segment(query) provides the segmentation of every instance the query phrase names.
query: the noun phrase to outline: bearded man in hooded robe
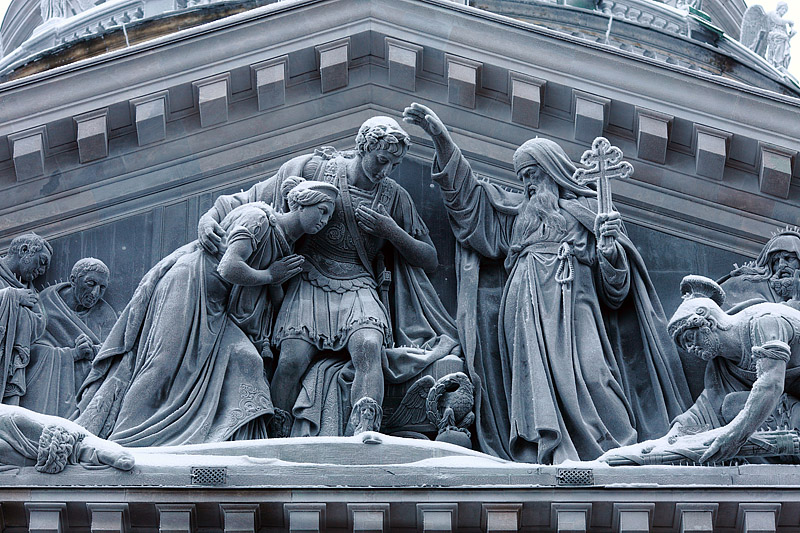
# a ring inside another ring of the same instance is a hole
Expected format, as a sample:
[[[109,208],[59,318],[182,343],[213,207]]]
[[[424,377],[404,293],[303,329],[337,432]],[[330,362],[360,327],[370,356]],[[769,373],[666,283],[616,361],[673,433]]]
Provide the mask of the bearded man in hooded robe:
[[[476,385],[477,436],[483,451],[513,460],[544,463],[594,459],[609,449],[666,434],[672,418],[681,413],[690,400],[679,357],[668,335],[665,316],[639,253],[626,235],[618,212],[597,215],[596,191],[574,181],[575,166],[557,143],[544,139],[532,139],[521,146],[514,155],[514,169],[524,185],[524,194],[510,193],[492,184],[479,182],[439,118],[427,107],[414,103],[404,112],[405,121],[422,127],[432,138],[436,150],[432,179],[439,184],[452,227],[460,246],[457,261],[459,308],[457,321],[472,380]],[[492,272],[483,258],[504,260],[505,272]],[[492,288],[502,290],[500,298],[492,298]]]
[[[794,289],[793,277],[796,270],[800,269],[800,229],[788,227],[777,233],[766,243],[756,260],[736,268],[727,276],[721,279],[720,283],[727,296],[723,308],[727,310],[739,304],[754,303],[756,299],[772,303],[779,303],[789,300],[792,296]]]

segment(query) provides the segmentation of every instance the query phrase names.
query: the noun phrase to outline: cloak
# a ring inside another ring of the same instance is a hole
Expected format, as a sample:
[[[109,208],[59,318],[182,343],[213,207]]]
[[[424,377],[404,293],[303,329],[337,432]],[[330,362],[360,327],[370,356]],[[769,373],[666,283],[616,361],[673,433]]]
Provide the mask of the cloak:
[[[26,393],[26,369],[30,360],[31,344],[44,333],[45,321],[38,304],[30,308],[20,306],[20,295],[16,289],[32,289],[32,284],[24,284],[0,261],[0,401],[5,404],[18,405],[20,397]]]
[[[91,361],[85,359],[75,362],[75,339],[82,334],[87,335],[94,345],[99,346],[108,334],[117,317],[112,307],[104,300],[99,300],[95,305],[80,316],[71,309],[58,292],[71,286],[65,282],[45,288],[40,294],[39,305],[46,321],[45,333],[32,345],[30,362],[27,371],[27,391],[20,401],[20,406],[41,413],[68,418],[75,412],[77,391],[87,376],[91,367]]]
[[[509,419],[512,399],[506,393],[511,387],[509,376],[512,364],[508,353],[500,348],[498,325],[502,296],[509,276],[499,263],[515,250],[506,251],[499,231],[490,229],[484,222],[490,217],[500,217],[501,224],[512,224],[523,200],[520,194],[508,192],[487,183],[476,183],[476,187],[461,190],[465,180],[474,180],[469,165],[457,148],[449,162],[438,172],[438,162],[434,160],[433,179],[441,183],[450,175],[454,185],[443,185],[442,190],[452,227],[458,241],[457,256],[458,309],[457,324],[469,372],[476,391],[476,433],[481,450],[508,460],[514,458],[511,440],[514,421]],[[665,435],[672,419],[681,413],[691,401],[683,370],[674,344],[667,331],[666,318],[641,256],[625,234],[617,239],[629,262],[629,291],[617,309],[602,307],[603,321],[619,373],[620,384],[630,409],[629,415],[640,441]],[[578,199],[559,199],[559,206],[571,215],[593,235],[596,199],[578,196]],[[552,394],[552,391],[535,391],[535,394]]]
[[[389,383],[402,383],[420,374],[425,368],[448,355],[461,356],[455,322],[444,307],[424,270],[410,265],[388,245],[383,253],[392,269],[392,280],[389,291],[390,319],[394,345],[384,348],[382,359],[385,379]],[[296,421],[291,436],[342,435],[350,408],[349,389],[353,374],[352,362],[332,352],[324,352],[324,356],[308,370],[303,383],[303,388],[293,410]],[[264,201],[285,212],[289,210],[281,191],[284,178],[301,175],[304,179],[322,180],[326,162],[338,157],[353,157],[352,152],[339,152],[328,146],[309,154],[297,157],[283,164],[275,175],[239,193],[220,196],[207,214],[217,221],[221,220],[236,207],[249,202]],[[385,178],[390,183],[391,198],[383,204],[387,212],[397,220],[411,220],[413,205],[407,192],[390,178]],[[330,430],[320,432],[323,425]]]
[[[190,444],[266,436],[266,421],[274,412],[260,354],[253,343],[264,331],[243,331],[242,327],[257,327],[271,319],[272,310],[266,287],[234,287],[217,273],[219,258],[208,253],[195,241],[180,248],[156,264],[144,277],[104,343],[79,394],[80,414],[76,421],[95,435],[128,446],[152,446]],[[247,262],[253,268],[264,269],[275,260],[288,255],[291,249],[275,222],[271,207],[248,206],[231,213],[222,224],[228,231],[228,241],[247,239],[253,242],[254,252]]]

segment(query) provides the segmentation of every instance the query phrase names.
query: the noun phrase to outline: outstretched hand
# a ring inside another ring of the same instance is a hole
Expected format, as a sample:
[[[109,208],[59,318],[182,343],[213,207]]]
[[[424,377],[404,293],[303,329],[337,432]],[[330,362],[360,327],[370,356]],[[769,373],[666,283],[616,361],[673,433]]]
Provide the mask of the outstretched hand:
[[[403,119],[405,123],[417,125],[422,128],[429,136],[433,138],[443,134],[446,130],[445,126],[436,114],[428,107],[418,103],[412,103],[410,106],[406,107],[403,113]]]
[[[273,262],[266,270],[269,279],[268,284],[275,285],[283,283],[301,272],[304,261],[304,257],[298,254],[293,254]]]

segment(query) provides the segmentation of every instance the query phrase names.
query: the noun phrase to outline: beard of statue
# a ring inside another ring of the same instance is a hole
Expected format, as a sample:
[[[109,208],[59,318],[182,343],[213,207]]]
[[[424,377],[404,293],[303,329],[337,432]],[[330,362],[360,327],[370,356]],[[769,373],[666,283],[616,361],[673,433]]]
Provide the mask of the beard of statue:
[[[781,297],[784,300],[788,300],[792,298],[794,291],[794,279],[791,277],[781,277],[779,273],[775,273],[770,279],[770,285],[777,295]]]
[[[706,361],[708,361],[720,355],[720,348],[721,342],[718,334],[708,327],[704,327],[699,329],[696,340],[697,344],[691,344],[688,348],[689,353]]]
[[[535,190],[522,207],[515,222],[512,235],[512,243],[521,243],[527,241],[540,227],[544,228],[542,232],[544,240],[553,240],[564,234],[566,230],[566,221],[560,210],[558,203],[559,195],[559,187],[553,180],[545,176],[531,183]]]

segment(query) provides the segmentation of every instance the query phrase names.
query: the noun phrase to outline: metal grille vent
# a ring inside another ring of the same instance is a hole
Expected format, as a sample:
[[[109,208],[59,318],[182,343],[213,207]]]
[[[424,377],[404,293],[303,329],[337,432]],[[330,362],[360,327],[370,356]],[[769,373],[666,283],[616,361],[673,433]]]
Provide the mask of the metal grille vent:
[[[590,469],[558,469],[556,477],[558,485],[594,485],[593,471]]]
[[[191,483],[194,485],[226,485],[226,467],[191,467]]]

